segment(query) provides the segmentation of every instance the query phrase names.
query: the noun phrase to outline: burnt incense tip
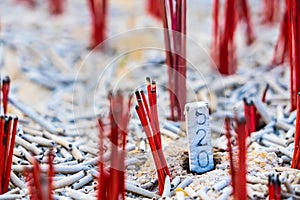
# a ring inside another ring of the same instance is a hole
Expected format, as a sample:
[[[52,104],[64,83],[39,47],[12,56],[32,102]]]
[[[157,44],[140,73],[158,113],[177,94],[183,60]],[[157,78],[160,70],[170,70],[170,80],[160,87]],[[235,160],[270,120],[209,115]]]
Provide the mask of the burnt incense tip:
[[[140,100],[141,98],[140,93],[141,92],[137,91],[135,93],[137,100]]]
[[[246,97],[243,97],[243,100],[246,105],[249,105],[249,103]]]
[[[113,92],[111,91],[112,90],[108,91],[108,98],[111,98],[113,96]]]
[[[148,85],[149,83],[150,85],[151,81],[150,77],[146,77],[146,81]]]
[[[270,86],[270,84],[268,83],[266,83],[266,88],[269,88]]]
[[[5,76],[2,81],[4,85],[5,84],[10,83],[10,79],[9,76]]]
[[[136,104],[135,109],[138,110],[139,108],[138,104],[137,106]]]
[[[128,96],[129,100],[130,99],[135,95],[131,93],[130,93]]]
[[[268,183],[270,184],[272,180],[272,175],[270,173],[268,176]]]
[[[116,95],[118,96],[122,96],[122,91],[121,90],[117,90]]]
[[[156,81],[154,80],[152,80],[152,85],[156,85]]]

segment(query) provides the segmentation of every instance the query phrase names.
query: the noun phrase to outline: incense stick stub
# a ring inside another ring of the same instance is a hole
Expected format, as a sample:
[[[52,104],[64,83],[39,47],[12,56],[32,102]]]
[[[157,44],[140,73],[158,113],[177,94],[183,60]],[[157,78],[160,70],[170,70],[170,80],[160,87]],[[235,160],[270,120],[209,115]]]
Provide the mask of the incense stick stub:
[[[190,171],[198,173],[203,173],[213,169],[214,167],[213,156],[212,152],[211,139],[211,133],[209,125],[209,119],[208,104],[205,102],[195,102],[186,104],[185,109],[186,123],[187,131],[189,146],[189,157]]]

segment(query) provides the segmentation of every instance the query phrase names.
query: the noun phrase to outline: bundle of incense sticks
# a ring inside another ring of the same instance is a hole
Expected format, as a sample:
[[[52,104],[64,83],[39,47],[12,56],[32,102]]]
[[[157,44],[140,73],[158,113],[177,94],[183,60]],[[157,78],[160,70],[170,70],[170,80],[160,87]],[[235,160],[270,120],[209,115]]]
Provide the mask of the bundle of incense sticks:
[[[274,200],[280,200],[281,198],[281,183],[279,179],[279,174],[275,175],[274,174],[270,174],[268,177],[268,184],[269,194],[269,198],[267,199]]]
[[[234,153],[233,149],[234,149],[232,145],[233,138],[231,132],[231,122],[230,118],[226,117],[225,120],[225,124],[227,143],[228,150],[230,159],[229,163],[230,163],[231,182],[233,189],[233,193],[234,199],[247,199],[246,178],[247,171],[246,166],[246,154],[247,150],[246,141],[247,136],[246,131],[245,122],[242,121],[242,122],[236,119],[235,120],[236,125],[235,130],[237,136],[236,141],[237,139],[238,151]]]
[[[156,85],[155,81],[152,81],[151,84],[147,84],[148,102],[147,101],[144,93],[142,90],[135,93],[138,104],[136,107],[136,111],[138,115],[142,125],[147,137],[152,153],[156,167],[158,176],[159,192],[161,195],[163,192],[165,179],[168,175],[170,178],[170,173],[163,153],[162,148],[160,129],[158,117],[157,106],[156,89]],[[148,83],[151,78],[147,78]]]
[[[5,76],[2,81],[1,89],[2,93],[2,109],[4,113],[5,114],[0,116],[0,155],[2,155],[0,158],[0,194],[7,192],[8,190],[9,183],[12,164],[13,154],[16,135],[17,131],[18,119],[17,117],[13,118],[9,116],[6,115],[7,113],[8,98],[10,85],[10,78],[7,76]]]
[[[213,25],[211,51],[211,56],[214,62],[212,66],[216,65],[220,73],[224,75],[230,75],[235,73],[237,69],[237,62],[235,52],[235,38],[234,38],[238,20],[243,20],[246,22],[246,26],[247,44],[249,45],[253,42],[255,38],[252,27],[249,8],[246,0],[226,0],[225,4],[224,19],[223,24],[219,23],[220,13],[220,0],[214,0],[213,5]]]
[[[185,57],[186,57],[186,14],[187,6],[186,0],[164,0],[162,4],[162,16],[164,28],[164,39],[165,43],[166,63],[168,67],[168,85],[170,100],[170,104],[171,114],[170,119],[175,121],[177,120],[181,121],[184,120],[184,116],[183,111],[186,101],[186,70],[187,65]]]
[[[289,45],[290,75],[291,76],[290,81],[291,99],[290,97],[291,103],[291,109],[292,111],[296,109],[297,101],[297,93],[300,92],[300,42],[299,38],[298,38],[300,34],[300,20],[298,20],[300,17],[300,2],[296,0],[289,0],[287,5],[288,9],[288,16],[290,16],[290,20],[288,20],[289,41]]]
[[[91,16],[92,25],[91,36],[91,48],[95,48],[96,47],[103,42],[106,38],[107,12],[107,0],[87,0],[89,1],[89,5]]]
[[[125,199],[125,165],[124,161],[125,157],[125,149],[127,141],[127,127],[129,122],[131,101],[131,97],[130,96],[126,105],[123,95],[118,91],[116,95],[110,93],[109,96],[110,105],[109,122],[110,125],[109,130],[109,138],[111,142],[111,152],[110,167],[106,167],[103,157],[104,151],[104,141],[105,137],[104,133],[106,129],[103,122],[100,118],[98,119],[99,129],[99,148],[100,153],[99,168],[98,191],[98,199]]]
[[[300,93],[298,93],[297,102],[297,108],[296,123],[296,127],[294,135],[294,150],[293,154],[292,163],[291,167],[296,169],[300,169],[300,142],[299,144],[300,140]]]
[[[49,0],[49,10],[50,14],[55,15],[59,15],[63,13],[63,6],[64,0]]]
[[[272,24],[276,22],[280,17],[281,5],[281,0],[264,0],[262,1],[263,5],[262,16],[263,16],[262,23],[265,24]]]
[[[272,66],[283,64],[288,54],[289,33],[289,29],[288,14],[288,1],[285,1],[285,9],[282,20],[281,21],[279,35],[274,49],[274,53],[272,61]],[[272,2],[273,5],[275,1],[270,1],[268,2]],[[270,10],[270,7],[269,9],[266,10]]]
[[[17,130],[18,118],[14,118],[1,115],[0,118],[0,156],[1,154],[0,161],[0,194],[6,193],[8,190],[9,183],[12,164],[13,154]]]
[[[148,0],[147,3],[147,12],[152,16],[160,20],[162,19],[162,12],[161,8],[162,10],[161,6],[158,5],[157,0]]]
[[[53,178],[55,174],[55,172],[53,164],[54,155],[51,150],[49,153],[48,158],[48,170],[46,174],[41,173],[41,168],[37,159],[33,157],[31,158],[33,163],[32,168],[25,168],[24,172],[23,173],[27,182],[29,190],[30,200],[41,200],[45,199],[52,200],[53,198]]]

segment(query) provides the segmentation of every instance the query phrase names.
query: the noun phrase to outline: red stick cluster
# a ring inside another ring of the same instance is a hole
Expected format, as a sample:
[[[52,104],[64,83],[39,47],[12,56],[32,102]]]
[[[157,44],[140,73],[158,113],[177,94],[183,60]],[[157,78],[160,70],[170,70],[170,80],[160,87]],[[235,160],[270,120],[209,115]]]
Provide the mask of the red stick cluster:
[[[157,4],[157,0],[148,0],[147,3],[147,12],[152,16],[160,20],[162,19],[162,11],[160,6],[158,5]]]
[[[186,101],[186,70],[187,65],[185,57],[186,57],[186,14],[187,6],[186,0],[164,0],[162,6],[162,16],[164,28],[164,37],[166,53],[166,63],[168,67],[168,82],[169,92],[170,98],[171,120],[184,120],[184,116],[183,111]]]
[[[99,137],[100,141],[99,145],[100,151],[99,170],[98,191],[98,199],[125,199],[125,162],[124,164],[125,156],[125,150],[126,144],[127,130],[130,114],[131,98],[130,96],[126,105],[123,95],[119,92],[114,96],[111,92],[109,95],[110,106],[109,121],[110,126],[105,127],[103,121],[99,117],[98,121],[100,130],[99,131]],[[111,142],[111,152],[110,167],[106,167],[103,157],[104,151],[104,141],[105,137],[104,133],[107,129],[109,133],[109,138]]]
[[[277,174],[278,175],[271,174],[273,175],[269,175],[268,180],[269,197],[270,200],[281,200],[281,183],[279,179],[279,175]]]
[[[63,6],[64,0],[49,0],[49,10],[50,14],[55,15],[59,15],[63,13],[64,4]]]
[[[9,183],[12,164],[13,152],[14,149],[15,139],[17,131],[18,117],[14,118],[5,116],[0,116],[0,156],[1,154],[0,161],[0,194],[6,193],[8,190]]]
[[[291,81],[290,85],[291,95],[291,110],[295,110],[296,109],[297,101],[297,93],[300,92],[300,41],[298,37],[299,37],[300,33],[300,2],[297,0],[288,0],[288,16],[290,16],[290,20],[288,20],[289,42],[289,46],[290,68],[290,72],[291,76],[290,81]]]
[[[167,175],[170,177],[170,173],[163,153],[162,148],[160,129],[157,110],[156,86],[156,84],[153,80],[152,83],[147,85],[147,89],[149,105],[146,99],[145,95],[143,91],[136,91],[136,97],[138,104],[136,107],[136,111],[138,115],[142,125],[147,137],[152,153],[156,167],[158,176],[159,192],[161,195],[163,192],[165,179]],[[147,78],[148,82],[150,81],[150,78]]]
[[[238,152],[234,152],[233,149],[233,143],[232,145],[233,138],[231,132],[231,121],[228,117],[225,120],[225,125],[227,141],[228,141],[227,145],[230,159],[230,170],[232,178],[231,177],[232,182],[231,182],[233,189],[233,193],[234,199],[247,199],[246,178],[247,171],[246,166],[246,154],[247,150],[246,139],[247,138],[245,122],[241,122],[236,119],[235,120],[236,125],[235,130],[237,137]]]
[[[244,19],[246,26],[247,44],[250,45],[255,39],[252,27],[249,8],[246,0],[226,0],[225,4],[224,19],[223,25],[219,23],[220,13],[220,0],[214,0],[213,5],[213,32],[211,50],[211,56],[214,62],[213,65],[217,66],[220,73],[224,75],[230,75],[235,73],[237,69],[237,62],[235,52],[235,40],[234,38],[238,20],[242,21]]]
[[[90,11],[91,15],[92,22],[91,41],[91,46],[89,47],[93,48],[97,47],[100,44],[106,39],[106,32],[107,18],[107,0],[88,0],[89,4]]]
[[[49,153],[48,158],[48,170],[46,174],[41,173],[41,168],[36,158],[32,157],[33,163],[33,164],[32,168],[25,168],[24,173],[25,178],[26,176],[26,181],[28,185],[29,190],[30,200],[43,200],[47,199],[48,200],[52,200],[53,198],[53,178],[55,174],[53,163],[54,156],[51,149]]]

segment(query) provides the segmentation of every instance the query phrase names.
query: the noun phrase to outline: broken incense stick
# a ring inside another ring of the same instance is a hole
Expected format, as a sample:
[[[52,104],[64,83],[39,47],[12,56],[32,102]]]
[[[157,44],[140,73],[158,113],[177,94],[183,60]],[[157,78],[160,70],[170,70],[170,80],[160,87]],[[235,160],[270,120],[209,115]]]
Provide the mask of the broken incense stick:
[[[158,198],[160,197],[156,194],[147,190],[143,189],[139,187],[137,187],[133,185],[126,183],[125,186],[126,190],[130,192],[138,194],[145,197],[152,198]]]
[[[79,180],[85,176],[85,171],[80,171],[76,173],[63,179],[58,181],[54,181],[53,184],[54,189],[63,188],[61,187],[70,186],[75,182]]]

